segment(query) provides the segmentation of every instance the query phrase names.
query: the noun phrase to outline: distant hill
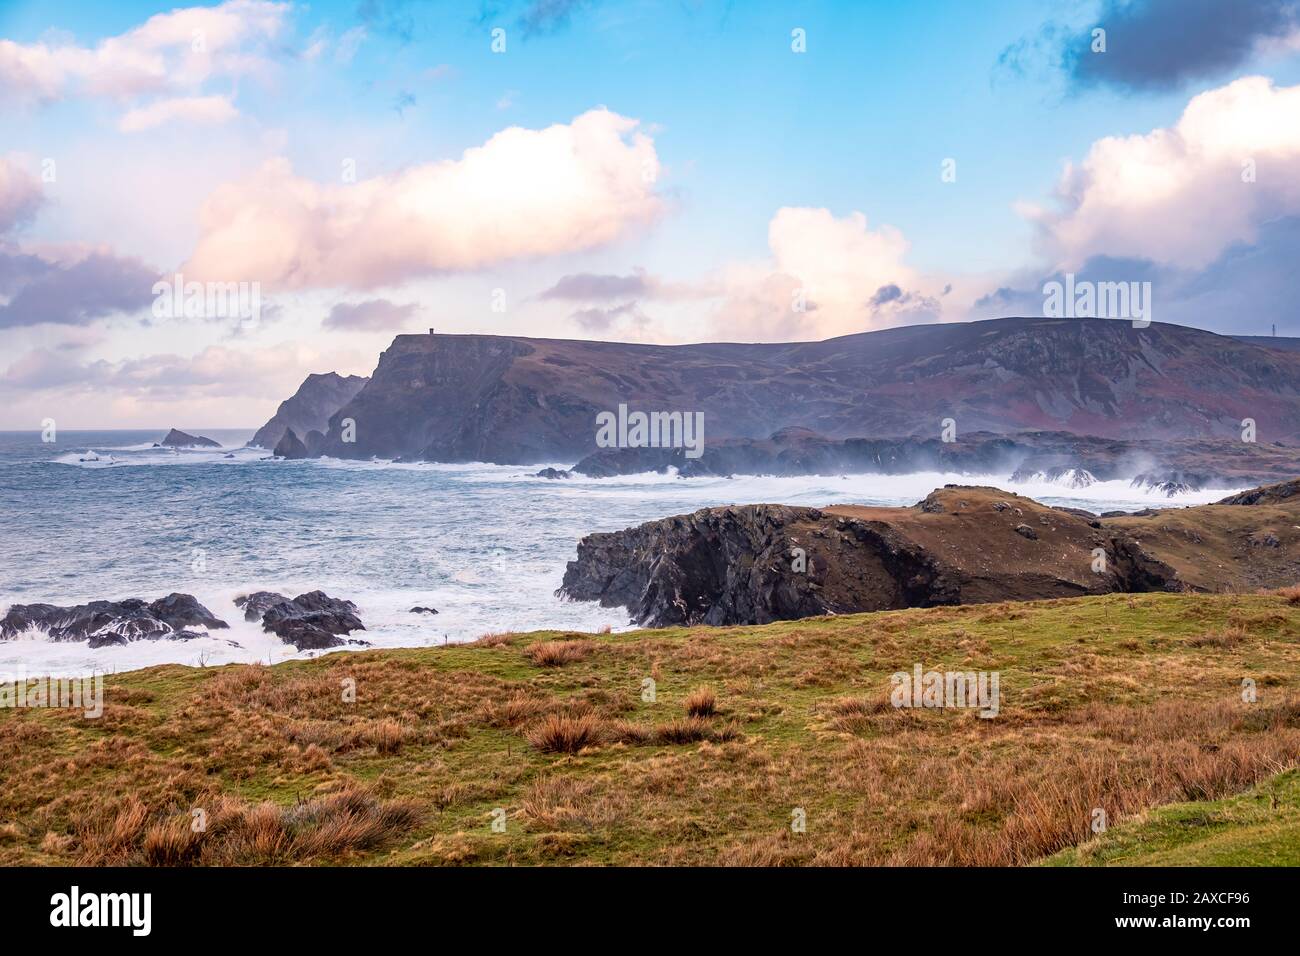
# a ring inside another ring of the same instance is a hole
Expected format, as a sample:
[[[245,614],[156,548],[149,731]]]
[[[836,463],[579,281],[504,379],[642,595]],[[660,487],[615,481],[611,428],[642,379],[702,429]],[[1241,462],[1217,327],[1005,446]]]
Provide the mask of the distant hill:
[[[802,426],[830,438],[938,435],[943,418],[954,418],[958,433],[1050,430],[1117,438],[1240,438],[1243,418],[1256,421],[1259,442],[1300,440],[1300,354],[1167,323],[1136,329],[1128,322],[1092,319],[1007,318],[968,323],[932,324],[850,335],[819,342],[666,346],[484,335],[399,335],[383,354],[370,381],[332,415],[325,436],[313,449],[342,457],[399,457],[442,461],[479,460],[506,463],[575,460],[595,450],[595,416],[625,403],[634,410],[704,412],[706,439],[765,438],[781,427]],[[344,442],[341,423],[346,417],[356,421],[356,442]]]
[[[1300,338],[1294,337],[1260,336],[1232,336],[1235,340],[1262,347],[1289,351],[1300,351]]]

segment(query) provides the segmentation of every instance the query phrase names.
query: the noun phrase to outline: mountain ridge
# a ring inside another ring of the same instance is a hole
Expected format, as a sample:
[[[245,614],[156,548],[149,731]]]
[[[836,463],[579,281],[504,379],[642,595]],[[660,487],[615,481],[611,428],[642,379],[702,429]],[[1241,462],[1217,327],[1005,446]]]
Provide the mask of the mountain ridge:
[[[312,453],[341,457],[526,464],[578,459],[596,451],[594,416],[624,403],[633,409],[705,412],[706,439],[765,438],[783,427],[805,427],[829,438],[935,436],[949,417],[960,433],[1050,430],[1118,438],[1240,438],[1245,418],[1255,420],[1259,441],[1300,442],[1300,354],[1162,322],[1140,329],[1119,320],[1014,318],[909,326],[799,343],[706,343],[670,346],[477,334],[398,335],[381,356],[371,379],[332,415]],[[345,440],[343,420],[356,422],[355,441]]]

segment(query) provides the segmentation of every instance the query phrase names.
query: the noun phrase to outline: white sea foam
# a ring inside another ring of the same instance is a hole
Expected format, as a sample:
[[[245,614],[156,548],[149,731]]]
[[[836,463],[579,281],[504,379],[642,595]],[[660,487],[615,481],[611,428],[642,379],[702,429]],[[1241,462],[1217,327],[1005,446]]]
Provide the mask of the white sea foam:
[[[554,593],[581,536],[710,506],[770,502],[817,506],[842,503],[910,506],[943,484],[990,485],[1048,503],[1097,511],[1179,506],[1215,501],[1236,489],[1205,490],[1172,499],[1113,480],[1074,490],[1043,481],[1012,485],[1006,475],[962,475],[932,472],[906,475],[739,476],[681,479],[674,473],[546,480],[533,476],[543,465],[434,464],[336,460],[268,462],[265,449],[164,450],[118,442],[121,465],[87,475],[88,464],[62,468],[84,454],[84,446],[49,460],[60,466],[22,473],[29,482],[0,514],[0,532],[9,547],[0,552],[0,604],[44,602],[65,605],[135,596],[151,600],[173,591],[191,594],[231,627],[192,641],[140,641],[91,651],[86,644],[30,640],[0,643],[0,671],[17,666],[61,676],[127,670],[163,663],[218,665],[238,661],[277,661],[304,655],[247,621],[232,602],[241,593],[267,589],[292,596],[315,588],[356,603],[367,630],[353,635],[381,648],[469,641],[487,633],[550,628],[579,631],[627,627],[627,611],[560,599]],[[410,614],[412,606],[435,607],[438,615]],[[172,466],[239,465],[236,469]]]

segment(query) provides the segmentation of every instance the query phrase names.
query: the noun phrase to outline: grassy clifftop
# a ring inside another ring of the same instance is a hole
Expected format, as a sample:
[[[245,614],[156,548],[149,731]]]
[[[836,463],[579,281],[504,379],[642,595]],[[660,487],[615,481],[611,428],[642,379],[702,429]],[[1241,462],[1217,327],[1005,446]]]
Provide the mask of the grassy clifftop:
[[[1300,607],[1294,594],[1243,596],[1145,594],[878,613],[745,627],[645,631],[613,636],[545,633],[492,636],[474,645],[341,654],[273,666],[161,667],[108,678],[106,711],[99,720],[60,710],[0,710],[0,863],[773,864],[987,864],[1149,862],[1295,862],[1300,853],[1295,767],[1300,749]],[[889,702],[890,674],[923,669],[1000,672],[1000,711],[990,720],[969,709],[895,709]],[[1241,700],[1245,677],[1258,689],[1253,704]],[[1106,812],[1107,832],[1092,833],[1098,809]]]

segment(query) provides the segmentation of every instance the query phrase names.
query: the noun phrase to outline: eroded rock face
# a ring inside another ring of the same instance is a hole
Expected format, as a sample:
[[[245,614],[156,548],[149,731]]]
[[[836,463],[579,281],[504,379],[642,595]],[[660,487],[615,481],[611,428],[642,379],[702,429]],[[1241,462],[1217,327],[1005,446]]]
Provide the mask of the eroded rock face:
[[[261,620],[264,630],[274,633],[300,650],[328,649],[350,643],[363,645],[367,642],[344,638],[353,631],[365,629],[352,602],[331,597],[318,589],[291,599],[284,595],[263,591],[236,598],[235,604],[244,611],[246,620],[253,621]]]
[[[308,375],[293,396],[281,403],[274,416],[256,432],[248,444],[274,450],[288,429],[293,429],[297,435],[305,437],[312,431],[323,433],[327,430],[330,417],[354,397],[370,379],[360,376],[342,376],[334,372]]]
[[[995,489],[950,486],[935,492],[913,508],[834,507],[822,509],[767,505],[714,508],[652,522],[620,532],[589,535],[579,543],[577,560],[569,563],[559,595],[629,608],[634,622],[644,626],[759,624],[776,620],[909,607],[1069,597],[1132,590],[1181,590],[1186,586],[1175,569],[1147,551],[1127,532],[1110,532],[1097,520],[1062,512]],[[1106,557],[1097,571],[1097,549]]]
[[[82,605],[63,607],[46,604],[12,605],[0,623],[0,640],[9,640],[32,629],[45,632],[54,641],[88,641],[91,648],[124,644],[135,640],[188,639],[199,636],[188,628],[199,627],[211,630],[228,628],[227,624],[216,617],[190,594],[173,593],[151,603],[135,598],[118,601],[95,601]]]

